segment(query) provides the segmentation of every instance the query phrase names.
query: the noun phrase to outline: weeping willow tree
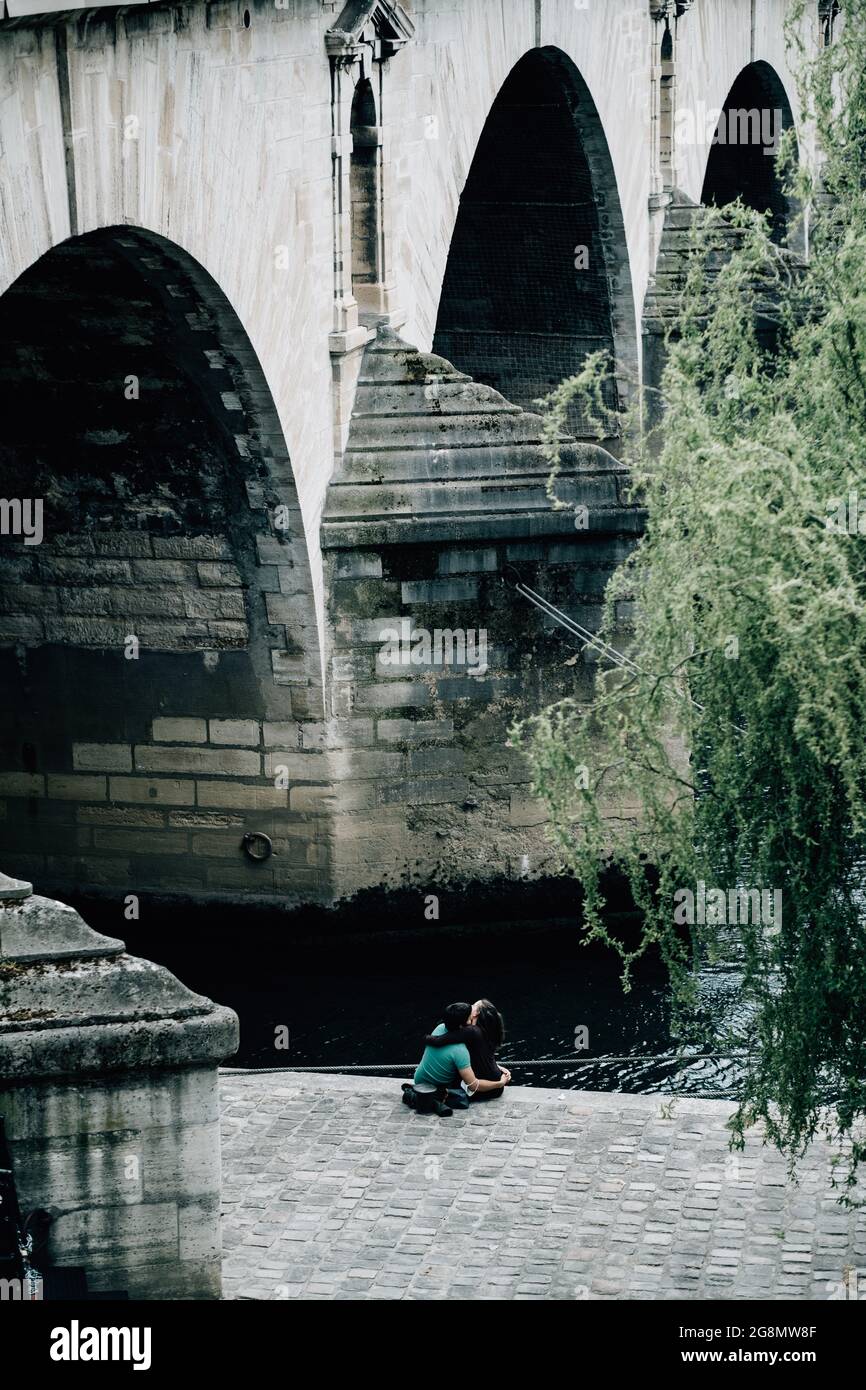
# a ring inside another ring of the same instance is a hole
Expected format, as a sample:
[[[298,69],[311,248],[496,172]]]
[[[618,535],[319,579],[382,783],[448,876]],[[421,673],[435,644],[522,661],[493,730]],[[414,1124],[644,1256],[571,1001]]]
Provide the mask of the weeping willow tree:
[[[805,52],[803,18],[816,8],[795,0],[788,30],[806,109],[821,149],[820,176],[798,167],[790,132],[780,156],[784,177],[808,220],[809,255],[805,265],[773,241],[769,219],[737,204],[703,215],[694,235],[682,305],[668,344],[658,437],[623,426],[637,495],[646,509],[646,534],[607,588],[603,637],[621,651],[625,640],[615,621],[619,599],[635,601],[625,667],[601,663],[590,702],[563,701],[515,730],[529,754],[537,792],[547,801],[558,848],[585,888],[585,939],[605,940],[623,956],[625,984],[635,960],[652,947],[660,951],[672,978],[676,1030],[693,1044],[701,1017],[717,1051],[736,1046],[742,1061],[732,1144],[742,1147],[744,1130],[757,1121],[793,1165],[818,1133],[829,1138],[840,1157],[837,1178],[843,1201],[853,1201],[858,1165],[866,1154],[861,1118],[866,1110],[866,0],[845,0],[842,23],[832,47]],[[553,468],[566,412],[576,397],[609,434],[602,402],[609,365],[594,357],[546,401],[546,430]],[[739,963],[741,1027],[732,1041],[725,1020],[700,1014],[701,963],[733,952]],[[604,872],[614,862],[626,875],[643,918],[641,941],[626,951],[605,925]],[[754,891],[768,895],[780,912],[756,912]],[[726,236],[734,249],[720,269],[714,250]],[[611,814],[638,803],[638,815]]]

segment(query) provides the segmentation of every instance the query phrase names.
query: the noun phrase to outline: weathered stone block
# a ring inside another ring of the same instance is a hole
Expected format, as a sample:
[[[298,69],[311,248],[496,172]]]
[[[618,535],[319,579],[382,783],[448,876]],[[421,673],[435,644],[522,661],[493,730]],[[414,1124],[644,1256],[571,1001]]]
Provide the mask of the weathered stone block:
[[[228,781],[220,782],[198,781],[197,788],[199,806],[206,807],[212,806],[246,810],[271,810],[286,809],[288,802],[288,791],[270,787],[242,784]]]
[[[346,811],[368,809],[376,805],[375,785],[371,783],[366,784],[317,786],[298,786],[290,788],[289,797],[289,808],[293,811],[319,813],[327,810],[339,808]]]
[[[334,574],[336,579],[367,578],[381,578],[383,571],[381,556],[363,552],[340,552],[334,558]]]
[[[400,774],[404,769],[405,756],[402,752],[359,749],[339,749],[328,753],[328,765],[331,770],[330,774],[335,781],[339,782],[384,776],[394,776]]]
[[[479,581],[474,579],[442,579],[426,581],[405,581],[401,587],[403,604],[432,604],[459,603],[478,600],[479,591]]]
[[[380,719],[377,724],[377,732],[380,739],[391,741],[424,742],[450,738],[453,734],[453,723],[452,719],[434,720],[421,720],[417,721],[396,719]]]
[[[548,820],[549,814],[545,805],[537,799],[521,795],[512,795],[510,799],[510,824],[519,827],[529,827],[543,824]]]
[[[446,550],[439,556],[438,570],[441,575],[448,575],[471,572],[492,572],[498,569],[498,559],[496,550],[492,548],[485,548],[474,550]]]
[[[300,752],[295,749],[274,751],[264,754],[264,775],[272,780],[283,773],[290,781],[298,780],[302,781],[321,782],[324,776],[330,776],[329,772],[331,755],[316,751]]]
[[[167,585],[165,584],[196,585],[196,567],[194,563],[180,560],[134,560],[132,567],[134,580],[138,583]]]
[[[178,828],[213,829],[234,827],[239,828],[244,826],[244,818],[235,814],[215,812],[182,810],[169,812],[167,819],[170,826]]]
[[[195,805],[195,782],[175,779],[150,779],[134,777],[109,777],[109,796],[112,801],[124,801],[136,803],[150,803],[166,805]]]
[[[91,825],[142,826],[159,829],[164,827],[165,819],[163,812],[153,810],[106,806],[87,806],[79,807],[76,811],[76,818],[79,822]]]
[[[273,649],[271,653],[271,661],[275,684],[293,684],[307,679],[309,662],[303,654],[290,653],[279,649]]]
[[[43,797],[45,793],[45,778],[41,775],[12,772],[0,773],[0,794],[11,797]]]
[[[22,613],[40,613],[57,611],[58,603],[58,590],[31,584],[19,584],[0,587],[0,605],[9,612]],[[78,594],[86,591],[69,591]]]
[[[208,721],[209,739],[210,743],[258,747],[260,740],[260,727],[258,721],[237,719],[219,719]]]
[[[220,587],[242,586],[242,579],[235,565],[224,563],[198,563],[197,568],[198,578],[201,585],[205,587]]]
[[[410,774],[442,773],[446,772],[463,771],[467,760],[467,754],[463,749],[435,747],[433,748],[410,749],[408,753],[408,769]]]
[[[130,745],[107,743],[100,744],[88,743],[74,743],[73,748],[73,767],[79,771],[132,772],[132,751]]]
[[[336,718],[329,720],[325,728],[325,740],[328,747],[339,748],[356,748],[371,745],[375,740],[374,721],[367,717],[349,718]]]
[[[381,645],[388,641],[393,641],[393,633],[401,634],[403,620],[399,617],[388,616],[370,619],[341,616],[337,624],[337,632],[344,641],[352,645],[371,644]]]
[[[289,722],[285,721],[274,722],[263,721],[263,741],[266,747],[301,748],[324,743],[324,726],[318,726],[312,731],[302,725],[300,721]]]
[[[97,850],[132,855],[138,854],[155,856],[162,855],[185,854],[187,850],[186,835],[166,831],[157,831],[141,828],[136,830],[116,829],[95,829],[94,834],[94,844]]]
[[[111,614],[114,591],[107,587],[60,588],[54,591],[46,590],[55,597],[55,607],[59,607],[64,613],[88,616],[107,616]]]
[[[245,622],[238,622],[226,620],[207,620],[208,644],[217,649],[240,648],[247,646],[249,638],[248,630]]]
[[[133,629],[142,646],[157,651],[178,651],[201,650],[218,644],[211,641],[210,626],[203,620],[180,619],[156,621],[147,617],[137,617],[126,621]]]
[[[64,643],[75,646],[84,646],[106,648],[121,648],[130,632],[132,626],[138,627],[137,622],[107,621],[91,618],[71,617],[47,617],[44,626],[46,640],[53,643]]]
[[[1,616],[0,621],[0,643],[7,644],[15,644],[23,642],[29,645],[36,645],[40,643],[44,634],[44,626],[38,617],[16,616]]]
[[[192,590],[183,591],[182,599],[184,610],[189,617],[211,619],[245,620],[245,610],[243,594],[235,590]]]
[[[192,835],[192,852],[196,855],[241,862],[243,858],[242,836],[235,826],[227,826],[222,829]]]
[[[290,540],[283,540],[274,535],[256,536],[256,546],[260,565],[279,565],[291,563],[292,553],[292,548]]]
[[[108,585],[132,583],[132,572],[130,562],[122,560],[67,558],[45,556],[40,559],[41,574],[45,580],[59,584],[84,584],[91,585],[101,583]]]
[[[47,779],[46,795],[49,799],[93,801],[105,800],[107,792],[106,777],[90,776],[65,776],[48,774]]]
[[[197,560],[232,560],[231,548],[223,537],[202,535],[197,537],[153,537],[153,553],[158,558],[171,558]]]
[[[469,794],[469,783],[467,778],[441,778],[416,776],[410,779],[396,783],[380,785],[379,790],[379,798],[382,804],[436,804],[462,801]]]
[[[134,750],[136,771],[149,772],[184,772],[218,774],[229,776],[255,777],[260,774],[261,768],[260,754],[251,751],[177,746],[171,747],[159,747],[148,745],[136,745]]]
[[[430,689],[420,682],[404,681],[395,680],[374,685],[361,686],[357,688],[354,703],[356,709],[390,709],[402,707],[422,707],[430,704],[431,694]]]
[[[286,594],[281,592],[277,594],[271,593],[265,593],[266,610],[268,622],[277,625],[286,624],[291,626],[308,616],[310,609],[310,598],[304,593]]]
[[[204,718],[190,717],[159,717],[152,722],[152,736],[155,741],[163,743],[207,743],[207,724]]]

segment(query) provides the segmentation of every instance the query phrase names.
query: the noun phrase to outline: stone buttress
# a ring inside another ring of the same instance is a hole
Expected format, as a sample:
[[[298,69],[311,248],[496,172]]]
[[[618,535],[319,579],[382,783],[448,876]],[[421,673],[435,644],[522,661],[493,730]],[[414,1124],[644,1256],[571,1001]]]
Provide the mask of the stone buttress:
[[[596,445],[564,440],[554,502],[548,494],[550,466],[542,450],[542,420],[458,371],[440,357],[420,352],[383,326],[364,354],[346,451],[329,490],[322,526],[330,641],[327,663],[332,745],[327,751],[333,811],[331,851],[336,890],[381,883],[429,886],[445,880],[468,881],[498,873],[524,877],[554,866],[542,805],[531,794],[528,766],[508,740],[511,723],[564,696],[589,694],[592,657],[513,590],[517,575],[591,630],[600,624],[604,588],[640,530],[641,514],[626,498],[627,475],[612,455]]]

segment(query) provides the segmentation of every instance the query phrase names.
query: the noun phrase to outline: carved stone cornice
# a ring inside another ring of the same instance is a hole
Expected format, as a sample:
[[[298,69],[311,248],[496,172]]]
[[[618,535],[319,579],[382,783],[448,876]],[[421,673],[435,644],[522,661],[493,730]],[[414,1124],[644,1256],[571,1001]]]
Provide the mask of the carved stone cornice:
[[[393,0],[348,0],[335,24],[325,33],[325,44],[329,59],[341,66],[348,66],[359,59],[365,46],[373,42],[379,47],[381,57],[388,58],[414,38],[414,26],[402,5]]]
[[[690,9],[696,0],[650,0],[650,16],[655,21],[673,17],[678,19]]]

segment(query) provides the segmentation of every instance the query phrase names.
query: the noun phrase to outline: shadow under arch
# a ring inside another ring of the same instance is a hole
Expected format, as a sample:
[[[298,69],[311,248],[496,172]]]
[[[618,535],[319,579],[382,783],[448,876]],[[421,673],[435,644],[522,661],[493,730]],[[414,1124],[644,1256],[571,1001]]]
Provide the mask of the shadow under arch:
[[[792,233],[792,249],[801,249],[801,229],[796,225],[799,203],[787,196],[778,168],[777,147],[782,133],[794,127],[793,112],[782,82],[774,68],[763,59],[748,65],[738,74],[725,100],[708,159],[701,196],[703,205],[725,206],[740,197],[746,206],[760,212],[769,212],[773,239],[780,244]]]
[[[155,232],[115,225],[68,239],[31,264],[0,298],[0,394],[4,423],[0,452],[1,495],[42,500],[44,540],[36,546],[4,539],[0,569],[0,679],[7,694],[0,748],[4,769],[41,797],[32,815],[4,828],[3,842],[12,863],[26,861],[42,885],[76,889],[132,881],[144,889],[224,896],[228,890],[268,895],[279,885],[275,865],[254,864],[243,854],[242,832],[280,833],[280,799],[260,755],[262,721],[321,719],[323,707],[317,625],[306,539],[289,455],[266,378],[245,329],[220,287],[189,253]],[[231,833],[193,843],[194,830]]]
[[[612,160],[599,113],[582,75],[568,56],[556,47],[543,47],[526,53],[509,73],[488,114],[460,200],[443,283],[433,350],[478,380],[499,390],[509,400],[527,409],[580,367],[589,351],[605,350],[616,365],[617,383],[610,383],[610,405],[624,405],[629,384],[637,381],[638,359],[633,292],[623,217]],[[573,416],[570,427],[580,436],[589,433],[587,423]]]

